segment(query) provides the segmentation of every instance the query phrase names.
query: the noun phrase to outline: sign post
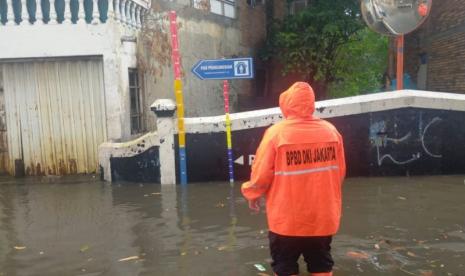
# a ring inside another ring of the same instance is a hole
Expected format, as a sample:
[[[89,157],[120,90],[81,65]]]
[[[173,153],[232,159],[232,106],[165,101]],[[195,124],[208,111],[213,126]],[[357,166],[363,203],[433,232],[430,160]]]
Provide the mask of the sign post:
[[[223,80],[223,92],[224,100],[225,120],[226,130],[227,152],[228,156],[229,178],[230,183],[234,183],[234,165],[232,148],[231,127],[229,104],[229,79],[249,79],[254,78],[253,59],[248,57],[248,58],[223,59],[213,60],[201,60],[192,68],[192,72],[199,78],[203,80]]]

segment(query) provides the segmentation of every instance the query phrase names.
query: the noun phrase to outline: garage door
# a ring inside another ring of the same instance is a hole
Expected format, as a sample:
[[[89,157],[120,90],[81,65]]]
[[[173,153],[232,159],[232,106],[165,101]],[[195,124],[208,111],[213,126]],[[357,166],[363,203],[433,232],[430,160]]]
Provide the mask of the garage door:
[[[103,72],[101,59],[87,59],[83,60],[39,60],[5,63],[1,64],[3,76],[5,109],[6,113],[6,126],[8,145],[8,173],[16,175],[59,175],[96,172],[97,168],[98,145],[106,140],[106,133],[103,76]]]

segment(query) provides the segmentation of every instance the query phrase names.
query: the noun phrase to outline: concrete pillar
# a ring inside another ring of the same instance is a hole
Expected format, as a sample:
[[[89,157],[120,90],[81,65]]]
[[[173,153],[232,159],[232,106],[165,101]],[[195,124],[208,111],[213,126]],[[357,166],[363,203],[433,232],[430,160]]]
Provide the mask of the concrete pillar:
[[[151,106],[151,110],[157,115],[157,129],[158,137],[160,140],[160,148],[159,148],[161,184],[176,184],[175,148],[174,140],[175,128],[175,123],[174,114],[176,110],[176,105],[174,101],[170,99],[158,99]]]

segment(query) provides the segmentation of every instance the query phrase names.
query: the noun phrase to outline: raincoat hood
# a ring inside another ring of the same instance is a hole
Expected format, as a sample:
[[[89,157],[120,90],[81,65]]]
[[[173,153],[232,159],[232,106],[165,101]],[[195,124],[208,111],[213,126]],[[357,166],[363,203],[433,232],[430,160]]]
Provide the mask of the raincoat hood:
[[[313,114],[315,110],[315,100],[314,91],[308,83],[304,82],[296,82],[287,90],[280,95],[279,101],[279,105],[284,117],[288,119],[309,119],[313,118]]]

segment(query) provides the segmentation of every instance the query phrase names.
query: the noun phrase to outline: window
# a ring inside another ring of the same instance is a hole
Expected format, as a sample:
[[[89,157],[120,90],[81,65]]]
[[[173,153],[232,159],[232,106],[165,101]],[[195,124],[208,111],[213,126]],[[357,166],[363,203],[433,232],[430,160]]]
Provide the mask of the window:
[[[216,14],[226,16],[224,17],[234,18],[236,17],[235,0],[193,0],[193,6],[198,9],[209,11]]]
[[[258,6],[259,5],[263,5],[265,4],[265,0],[248,0],[246,1],[249,6],[253,8],[254,7]]]
[[[131,134],[135,134],[143,132],[142,111],[142,106],[140,92],[141,92],[139,78],[137,69],[129,69],[129,84],[130,106],[130,120]]]
[[[289,12],[292,16],[293,15],[306,8],[309,4],[310,0],[295,0],[289,3]]]

